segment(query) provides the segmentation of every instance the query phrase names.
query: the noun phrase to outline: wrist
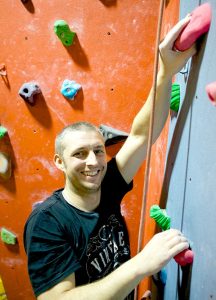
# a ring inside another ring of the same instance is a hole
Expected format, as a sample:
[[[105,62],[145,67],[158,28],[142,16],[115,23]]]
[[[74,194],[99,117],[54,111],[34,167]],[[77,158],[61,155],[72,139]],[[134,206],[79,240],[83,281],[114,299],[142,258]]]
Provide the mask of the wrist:
[[[167,82],[167,83],[171,81],[172,81],[172,75],[170,73],[166,72],[166,71],[163,67],[161,68],[160,68],[158,72],[157,77],[158,82],[163,81],[164,83]]]
[[[138,280],[141,280],[151,275],[151,273],[149,269],[148,263],[148,259],[145,259],[145,256],[143,254],[143,249],[142,251],[135,256],[134,255],[133,261],[134,259],[135,271],[136,277],[140,279]]]

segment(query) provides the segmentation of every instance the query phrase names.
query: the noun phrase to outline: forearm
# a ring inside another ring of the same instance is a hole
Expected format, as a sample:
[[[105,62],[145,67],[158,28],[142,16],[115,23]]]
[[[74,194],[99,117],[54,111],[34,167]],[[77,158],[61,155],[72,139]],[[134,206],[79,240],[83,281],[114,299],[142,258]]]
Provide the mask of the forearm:
[[[156,94],[155,111],[154,120],[153,141],[155,141],[159,135],[166,121],[168,115],[169,107],[169,102],[171,90],[172,78],[173,75],[177,74],[186,63],[189,58],[196,53],[196,49],[195,45],[186,51],[180,52],[173,51],[173,45],[175,41],[184,27],[188,24],[190,20],[190,15],[185,18],[175,25],[172,30],[168,33],[166,37],[160,45],[159,49],[160,51],[159,62],[160,60],[160,69],[157,77]],[[133,123],[132,128],[131,134],[142,138],[144,144],[146,141],[148,136],[150,119],[153,96],[153,92],[152,89],[145,104],[135,118]]]
[[[153,131],[153,143],[157,139],[161,132],[166,122],[169,110],[169,102],[171,91],[172,78],[164,73],[162,70],[160,70],[157,77],[156,93],[155,106],[154,120]],[[152,107],[153,95],[153,89],[151,89],[150,93],[147,100],[144,105],[138,113],[135,118],[132,125],[131,134],[138,137],[143,138],[144,142],[147,140],[149,131],[151,111]]]
[[[71,290],[66,292],[61,296],[61,300],[86,300],[90,299],[99,300],[120,300],[125,298],[138,284],[142,278],[149,275],[144,270],[140,271],[140,259],[139,254],[127,262],[120,266],[120,267],[104,278],[93,283],[77,287]]]
[[[147,145],[149,132],[151,112],[152,107],[153,95],[152,89],[147,100],[143,106],[134,119],[129,137],[128,138],[116,156],[116,160],[120,171],[123,177],[128,184],[132,179],[145,158],[147,153]],[[169,102],[171,90],[171,83],[172,76],[166,76],[162,69],[161,69],[158,74],[157,80],[155,105],[155,109],[153,129],[153,138],[152,142],[153,144],[160,134],[163,128],[167,118],[169,110]]]
[[[188,240],[177,230],[171,229],[154,235],[153,237],[138,254],[111,273],[104,278],[93,283],[84,285],[76,288],[75,280],[75,276],[74,272],[55,286],[41,294],[37,299],[42,300],[88,300],[92,299],[97,300],[123,300],[139,283],[145,277],[150,276],[156,273],[168,263],[170,259],[189,247]]]
[[[180,71],[190,57],[196,53],[195,45],[189,49],[183,52],[178,52],[173,50],[173,45],[182,30],[190,21],[190,17],[186,17],[186,18],[177,23],[164,39],[159,48],[160,56],[159,54],[160,69],[157,77],[155,107],[153,130],[153,138],[152,143],[154,143],[159,136],[166,122],[168,115],[170,103],[172,77]],[[124,144],[116,156],[117,165],[125,181],[129,183],[132,179],[145,158],[146,158],[148,137],[149,133],[151,113],[153,97],[153,90],[151,90],[147,100],[134,119],[129,136]]]

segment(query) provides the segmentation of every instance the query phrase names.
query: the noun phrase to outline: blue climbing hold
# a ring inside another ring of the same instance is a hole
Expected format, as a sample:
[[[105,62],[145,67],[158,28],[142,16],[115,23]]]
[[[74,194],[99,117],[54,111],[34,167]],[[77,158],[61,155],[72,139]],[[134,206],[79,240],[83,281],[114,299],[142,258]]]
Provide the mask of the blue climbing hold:
[[[70,100],[74,100],[74,98],[79,90],[81,89],[81,85],[76,82],[75,81],[66,79],[63,83],[61,88],[61,92],[63,95],[65,97]]]
[[[159,277],[160,276],[161,283],[164,285],[166,285],[167,277],[167,272],[165,268],[164,268],[162,269],[161,269],[160,273]]]

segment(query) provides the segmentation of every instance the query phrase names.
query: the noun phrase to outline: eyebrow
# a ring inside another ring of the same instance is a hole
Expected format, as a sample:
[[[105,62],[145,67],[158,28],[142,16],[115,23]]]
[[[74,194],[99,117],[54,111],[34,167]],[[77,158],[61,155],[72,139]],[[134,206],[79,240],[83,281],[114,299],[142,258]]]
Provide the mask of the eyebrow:
[[[100,145],[97,145],[93,148],[104,148],[106,146],[102,144],[98,144]]]
[[[87,146],[85,147],[80,147],[76,149],[73,150],[73,152],[85,150],[86,149],[90,147]],[[102,144],[98,144],[98,145],[93,146],[93,149],[105,148],[106,147]]]

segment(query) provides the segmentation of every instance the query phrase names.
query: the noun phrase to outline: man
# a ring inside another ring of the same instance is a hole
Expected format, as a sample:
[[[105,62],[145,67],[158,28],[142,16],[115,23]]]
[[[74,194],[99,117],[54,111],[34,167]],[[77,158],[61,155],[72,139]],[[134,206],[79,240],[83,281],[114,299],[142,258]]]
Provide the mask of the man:
[[[56,138],[56,152],[54,157],[55,165],[65,174],[65,186],[63,190],[58,190],[42,204],[33,211],[26,224],[24,236],[25,248],[28,255],[28,269],[33,288],[38,300],[60,299],[65,300],[98,299],[102,300],[115,299],[132,299],[131,293],[138,283],[145,277],[157,273],[169,260],[180,252],[189,247],[188,241],[178,230],[172,229],[155,235],[139,254],[130,259],[129,243],[126,228],[120,210],[120,204],[123,197],[132,187],[132,179],[146,156],[147,143],[152,95],[152,91],[146,102],[134,119],[129,137],[115,157],[107,164],[103,137],[95,126],[84,122],[72,124],[64,129]],[[191,17],[187,16],[172,29],[160,45],[160,69],[158,73],[155,118],[153,141],[157,139],[166,121],[169,109],[169,102],[172,76],[178,72],[192,55],[196,52],[194,47],[184,52],[176,52],[172,50],[174,42],[184,27],[188,24]]]

